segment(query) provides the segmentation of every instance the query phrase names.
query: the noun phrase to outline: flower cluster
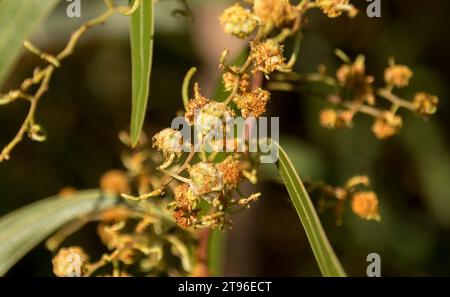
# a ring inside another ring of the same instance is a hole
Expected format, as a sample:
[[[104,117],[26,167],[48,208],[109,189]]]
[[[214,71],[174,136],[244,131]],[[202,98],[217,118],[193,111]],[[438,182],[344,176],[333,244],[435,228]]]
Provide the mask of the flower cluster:
[[[290,72],[297,59],[298,50],[294,50],[289,59],[285,58],[285,42],[290,37],[294,37],[298,43],[305,13],[311,9],[320,8],[328,17],[335,17],[347,11],[351,17],[355,15],[356,9],[347,1],[302,1],[298,4],[293,4],[287,0],[254,0],[251,5],[237,3],[226,9],[219,19],[225,33],[244,39],[248,39],[249,53],[243,65],[231,65],[227,64],[228,49],[221,56],[219,66],[222,72],[223,86],[228,95],[224,101],[218,101],[202,94],[198,83],[194,84],[193,97],[183,91],[183,101],[185,109],[184,117],[187,123],[192,127],[197,138],[203,140],[213,131],[230,132],[225,124],[228,119],[239,115],[245,118],[257,118],[263,115],[267,108],[271,95],[269,91],[263,88],[261,77],[269,78],[275,72]],[[260,197],[260,193],[242,194],[240,184],[244,181],[257,182],[257,157],[246,149],[249,144],[247,139],[242,139],[237,136],[230,140],[214,139],[212,143],[201,142],[199,146],[189,143],[188,139],[184,139],[180,131],[166,127],[153,137],[153,147],[162,153],[164,159],[158,169],[165,174],[165,181],[149,192],[136,197],[127,195],[122,196],[132,200],[142,200],[166,194],[169,186],[172,190],[174,200],[168,205],[174,220],[184,229],[206,227],[220,229],[225,229],[231,226],[230,214],[238,209],[248,207]],[[371,102],[371,80],[365,73],[363,60],[340,71],[340,83],[350,88],[357,88],[357,96],[361,102]],[[344,126],[351,124],[353,114],[347,112],[331,113],[322,115],[331,123],[341,121]],[[192,75],[190,70],[186,76],[184,86],[188,85]],[[189,152],[183,162],[178,162],[182,155],[181,151]],[[237,146],[242,146],[244,150],[237,150]],[[222,150],[226,144],[227,150]]]
[[[47,240],[47,247],[52,251],[56,251],[61,244],[75,231],[85,224],[93,221],[97,222],[97,234],[108,251],[95,261],[80,247],[76,246],[62,247],[55,255],[52,261],[55,275],[60,277],[75,276],[182,276],[195,275],[198,268],[202,264],[195,251],[199,243],[198,235],[180,228],[173,219],[167,202],[163,200],[159,201],[147,200],[136,204],[118,204],[99,212],[93,213],[64,227]],[[156,156],[149,154],[147,140],[144,136],[139,147],[131,153],[124,153],[122,158],[127,171],[117,170],[110,170],[102,176],[99,183],[101,191],[106,195],[118,196],[122,193],[127,193],[131,190],[136,190],[140,193],[144,193],[160,187],[161,182],[159,177],[148,169],[154,166],[153,160]],[[59,194],[64,199],[70,199],[76,190],[71,188],[66,188]],[[123,133],[119,136],[123,142],[128,145],[130,140],[127,134]],[[182,192],[176,192],[178,201]]]
[[[328,76],[322,72],[317,74],[318,80],[334,86],[339,91],[335,94],[328,96],[328,100],[335,107],[323,109],[320,113],[319,119],[322,126],[329,129],[351,127],[353,123],[354,116],[359,113],[365,114],[373,117],[374,121],[372,127],[372,131],[377,138],[382,139],[386,139],[398,134],[403,125],[403,120],[399,112],[400,109],[405,109],[416,113],[421,116],[426,117],[435,113],[437,109],[437,105],[439,100],[436,96],[423,92],[416,93],[413,100],[406,100],[401,98],[394,93],[395,89],[407,87],[413,75],[412,70],[404,65],[397,65],[392,59],[384,73],[384,87],[377,89],[374,85],[374,77],[366,74],[364,56],[358,56],[353,63],[344,53],[337,51],[338,56],[345,62],[337,71],[335,78]],[[378,104],[377,99],[388,101],[390,108],[384,109]]]
[[[198,245],[198,233],[194,229],[205,228],[225,230],[232,226],[231,214],[249,207],[261,197],[260,193],[243,194],[241,184],[246,181],[257,183],[258,155],[248,152],[249,141],[236,136],[231,141],[231,150],[221,150],[230,140],[215,139],[210,150],[203,141],[198,148],[187,140],[180,130],[165,128],[151,137],[152,147],[161,154],[156,156],[146,148],[121,156],[127,172],[113,170],[104,175],[100,183],[103,192],[121,195],[128,200],[136,202],[126,206],[116,206],[95,216],[95,220],[99,220],[98,235],[109,251],[98,262],[92,262],[80,247],[62,248],[53,260],[55,274],[59,276],[100,274],[108,264],[112,265],[112,275],[124,276],[135,270],[144,275],[159,275],[169,272],[174,275],[190,275],[202,262],[192,252]],[[294,4],[287,0],[254,0],[251,5],[245,6],[238,3],[226,9],[219,19],[225,33],[248,40],[249,54],[242,65],[231,65],[227,63],[228,51],[224,51],[219,61],[224,89],[229,94],[225,100],[219,101],[202,94],[199,85],[195,82],[192,96],[183,90],[184,119],[200,140],[204,139],[212,132],[224,129],[227,119],[240,115],[244,118],[258,118],[266,112],[271,95],[262,83],[264,77],[268,80],[272,79],[274,72],[290,72],[297,59],[299,38],[307,10],[316,8],[332,19],[346,13],[351,17],[355,16],[357,11],[347,0],[307,0]],[[337,52],[343,63],[334,76],[328,76],[323,67],[313,76],[314,80],[333,85],[337,91],[327,97],[332,106],[320,111],[320,123],[329,129],[352,127],[355,114],[364,113],[374,117],[372,131],[378,138],[384,139],[396,134],[404,123],[397,111],[402,108],[413,111],[423,116],[428,116],[436,112],[438,97],[423,92],[417,93],[411,102],[394,95],[394,89],[407,87],[414,73],[407,67],[390,62],[384,73],[385,87],[378,89],[374,86],[376,78],[366,73],[365,58],[360,55],[353,61],[341,52]],[[308,190],[320,192],[319,209],[333,208],[339,223],[347,206],[360,219],[377,221],[381,219],[377,195],[371,190],[368,176],[355,176],[340,187],[318,184]],[[286,57],[286,39],[295,37],[295,46],[290,58]],[[378,98],[391,102],[391,108],[385,110],[378,107]],[[127,144],[129,140],[126,135],[121,135],[122,141]],[[188,87],[191,75],[187,74],[185,81]],[[144,136],[140,148],[148,142]],[[160,195],[174,199],[157,199]],[[244,151],[237,150],[237,146],[244,146]],[[128,193],[139,193],[135,197]]]
[[[136,203],[121,203],[101,212],[91,214],[75,227],[71,225],[66,226],[47,241],[47,246],[53,251],[75,230],[89,221],[98,221],[97,234],[108,250],[99,260],[93,262],[80,246],[61,248],[52,260],[55,276],[80,276],[103,275],[121,276],[136,275],[194,275],[197,268],[204,264],[200,256],[193,254],[199,245],[199,233],[193,230],[200,228],[227,229],[231,227],[231,214],[249,207],[261,197],[260,193],[243,194],[241,185],[246,180],[253,184],[257,182],[258,154],[250,153],[248,140],[234,136],[229,150],[229,140],[215,139],[212,145],[213,151],[203,142],[197,147],[189,142],[180,131],[172,128],[164,128],[152,137],[152,147],[161,154],[156,155],[150,152],[148,140],[143,135],[137,150],[121,156],[127,171],[111,170],[100,179],[100,187],[103,193],[121,196]],[[272,96],[262,83],[264,77],[269,81],[275,72],[291,72],[297,58],[302,28],[308,11],[315,8],[321,10],[328,18],[335,18],[345,13],[352,18],[358,13],[349,0],[302,0],[295,4],[288,0],[254,0],[247,6],[237,3],[226,9],[219,19],[225,33],[248,40],[249,53],[243,65],[231,65],[227,64],[228,51],[224,51],[219,62],[224,90],[229,94],[223,102],[202,95],[199,85],[195,82],[193,96],[189,97],[188,88],[183,88],[184,119],[202,141],[212,132],[223,130],[228,119],[240,115],[245,119],[262,117]],[[379,139],[386,139],[398,133],[404,122],[398,113],[399,109],[407,109],[423,116],[435,114],[439,100],[436,96],[421,92],[416,94],[413,100],[405,100],[397,96],[393,91],[409,86],[413,73],[407,66],[390,62],[384,73],[384,87],[377,89],[374,85],[376,77],[366,74],[365,56],[358,56],[354,61],[338,50],[343,63],[333,76],[328,76],[323,68],[311,76],[315,82],[324,82],[335,87],[336,92],[326,97],[332,106],[321,111],[319,117],[321,125],[329,129],[351,127],[356,114],[363,113],[374,117],[372,131]],[[34,122],[34,106],[45,91],[54,70],[75,46],[77,39],[72,39],[67,48],[55,57],[41,52],[28,43],[27,48],[48,62],[48,66],[43,70],[36,69],[33,77],[25,81],[20,88],[0,97],[0,104],[8,104],[18,99],[30,100],[32,111],[16,137],[0,154],[0,161],[9,158],[9,153],[26,132],[32,140],[41,141],[45,139],[41,127]],[[369,178],[365,176],[351,177],[341,188],[320,184],[309,189],[320,192],[319,206],[322,210],[333,207],[339,224],[347,204],[360,219],[377,221],[381,219],[377,195],[369,189]],[[295,40],[294,49],[290,57],[286,58],[286,40],[291,37]],[[117,12],[133,13],[128,8],[116,7],[108,1],[108,13]],[[106,14],[91,21],[91,26],[103,23],[110,15]],[[383,109],[377,105],[380,98],[391,103],[390,109]],[[33,84],[42,89],[34,95],[26,93]],[[121,141],[129,146],[130,140],[127,135],[121,134]],[[72,38],[77,38],[86,28],[82,26]],[[187,74],[184,86],[188,86],[191,75]],[[73,189],[65,189],[64,196],[69,196]],[[156,198],[160,196],[171,197],[171,201]],[[135,1],[134,10],[140,2]],[[139,193],[135,197],[129,193]],[[244,150],[237,150],[240,145]]]
[[[370,189],[370,179],[366,176],[354,176],[346,181],[343,187],[334,187],[326,184],[318,183],[314,183],[309,186],[310,193],[315,191],[319,193],[319,208],[322,212],[328,209],[334,209],[337,224],[341,224],[343,214],[348,203],[349,207],[355,215],[364,220],[380,221],[381,217],[379,211],[379,203],[377,195],[372,191]]]
[[[196,246],[196,240],[193,235],[186,232],[179,228],[173,229],[173,224],[163,213],[154,211],[154,206],[147,209],[132,209],[121,206],[116,206],[97,215],[99,222],[97,232],[101,240],[108,250],[99,260],[92,262],[82,248],[75,246],[60,249],[52,261],[55,276],[64,277],[100,276],[161,276],[169,272],[172,275],[188,275],[192,273],[196,264],[195,256],[189,251],[189,247]],[[179,262],[173,261],[173,257],[180,258]],[[111,269],[107,268],[110,264]]]

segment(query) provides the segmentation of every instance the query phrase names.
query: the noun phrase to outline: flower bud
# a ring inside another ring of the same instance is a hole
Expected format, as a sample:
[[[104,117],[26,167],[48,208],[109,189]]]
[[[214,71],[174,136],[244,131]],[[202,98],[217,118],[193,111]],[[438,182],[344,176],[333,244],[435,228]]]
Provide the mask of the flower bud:
[[[221,191],[223,188],[223,174],[217,169],[213,163],[199,162],[191,167],[189,172],[192,183],[192,190],[195,195],[204,195],[213,192]]]
[[[237,97],[236,102],[238,107],[241,111],[243,117],[245,118],[249,117],[253,117],[257,118],[266,111],[266,105],[270,98],[270,93],[266,90],[259,88],[252,92],[246,93],[241,96]]]
[[[219,171],[223,178],[223,182],[225,186],[229,189],[232,189],[237,187],[240,181],[241,177],[241,173],[239,163],[239,161],[233,159],[233,157],[229,156],[225,159],[225,160],[220,163],[216,165],[218,171]]]

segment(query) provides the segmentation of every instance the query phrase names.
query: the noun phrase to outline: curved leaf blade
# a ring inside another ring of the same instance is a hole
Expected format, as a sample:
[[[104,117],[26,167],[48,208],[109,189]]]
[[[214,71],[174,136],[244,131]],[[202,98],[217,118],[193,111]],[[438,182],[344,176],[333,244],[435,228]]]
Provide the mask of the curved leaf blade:
[[[0,37],[0,86],[19,56],[22,44],[31,34],[36,27],[42,22],[59,1],[60,0],[49,0],[45,1],[37,0],[0,0],[0,26],[1,30]]]
[[[132,14],[131,19],[130,33],[132,64],[132,105],[130,129],[131,142],[133,147],[137,144],[143,125],[145,117],[149,92],[149,87],[152,64],[153,56],[154,18],[154,0],[142,0],[137,11]]]
[[[48,198],[34,203],[14,211],[0,218],[0,276],[2,276],[19,260],[28,252],[63,225],[76,218],[94,211],[99,211],[113,205],[118,200],[110,196],[104,196],[97,190],[87,190],[78,192],[72,196],[62,198],[58,196]]]
[[[314,254],[321,272],[323,276],[347,276],[341,265],[335,253],[328,240],[312,202],[299,176],[287,154],[277,142],[272,143],[278,147],[279,151],[279,159],[277,163],[277,167],[286,187],[302,224],[304,228]]]

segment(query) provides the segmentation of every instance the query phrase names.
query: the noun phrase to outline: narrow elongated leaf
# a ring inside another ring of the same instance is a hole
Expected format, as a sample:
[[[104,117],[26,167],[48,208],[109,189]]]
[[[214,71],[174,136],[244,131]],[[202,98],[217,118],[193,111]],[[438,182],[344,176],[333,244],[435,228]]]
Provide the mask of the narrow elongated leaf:
[[[98,190],[87,190],[78,192],[72,196],[63,198],[55,196],[34,203],[12,212],[0,218],[0,276],[2,276],[19,260],[28,252],[63,225],[76,218],[94,211],[98,211],[111,206],[115,203],[116,198],[103,196]]]
[[[22,44],[39,25],[60,0],[0,0],[0,87],[11,68],[15,63],[19,55]]]
[[[273,144],[279,147],[279,159],[277,164],[278,169],[290,196],[310,243],[310,244],[323,276],[346,276],[346,275],[328,240],[312,202],[298,174],[286,153],[279,144],[274,142]]]
[[[131,44],[132,66],[132,105],[130,129],[131,140],[134,147],[137,144],[143,125],[145,117],[149,92],[149,83],[151,72],[153,53],[154,21],[154,0],[142,0],[138,10],[132,14],[131,19],[130,36]]]

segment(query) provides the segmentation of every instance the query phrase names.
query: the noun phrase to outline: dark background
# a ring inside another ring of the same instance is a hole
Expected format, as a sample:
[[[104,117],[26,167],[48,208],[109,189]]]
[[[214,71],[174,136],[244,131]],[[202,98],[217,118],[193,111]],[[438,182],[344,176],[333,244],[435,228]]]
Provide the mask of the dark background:
[[[341,226],[336,226],[332,213],[326,213],[321,217],[331,242],[349,275],[365,276],[367,254],[374,252],[381,254],[383,276],[402,276],[450,275],[450,178],[449,121],[450,42],[448,38],[448,21],[449,1],[382,0],[382,18],[372,20],[365,15],[366,1],[354,1],[363,10],[357,18],[328,19],[317,11],[309,12],[297,72],[313,72],[321,62],[334,71],[338,66],[338,60],[333,54],[334,48],[340,48],[353,57],[360,53],[367,55],[367,72],[373,74],[380,87],[388,57],[395,57],[398,63],[409,65],[415,73],[409,87],[398,94],[410,99],[415,92],[423,90],[440,96],[438,113],[428,121],[404,112],[404,127],[398,136],[386,141],[378,141],[370,131],[371,120],[365,117],[358,117],[352,129],[333,131],[322,129],[318,123],[318,111],[326,105],[324,101],[309,94],[274,92],[267,115],[280,116],[282,139],[281,144],[287,148],[304,181],[321,180],[334,185],[340,185],[353,175],[368,174],[380,199],[382,223],[358,220],[348,209]],[[116,17],[106,26],[88,32],[73,54],[54,75],[49,91],[38,106],[37,120],[46,130],[48,139],[45,143],[22,142],[13,153],[11,160],[0,164],[0,215],[56,193],[66,185],[81,189],[95,188],[102,173],[113,168],[121,168],[120,153],[124,148],[116,138],[119,131],[128,128],[130,105],[130,58],[127,23],[126,18]],[[220,31],[217,18],[228,1],[193,1],[194,22],[172,15],[171,10],[180,7],[175,1],[162,1],[158,6],[157,29],[149,106],[145,129],[148,136],[167,126],[177,111],[182,108],[180,90],[184,73],[192,66],[198,66],[200,71],[197,77],[207,94],[211,94],[218,77],[218,55],[223,48],[230,47],[235,54],[241,45],[236,39],[227,37]],[[299,220],[282,185],[272,182],[261,182],[255,190],[263,192],[263,198],[252,209],[237,216],[233,229],[227,236],[225,274],[235,276],[309,276],[320,275]],[[82,1],[83,19],[70,19],[65,16],[66,2],[62,1],[59,7],[36,33],[32,40],[50,53],[58,52],[65,44],[70,33],[86,19],[102,11],[101,1]],[[41,244],[10,271],[9,275],[51,275],[51,254]],[[28,109],[24,102],[0,107],[0,145],[6,144],[15,134]],[[41,61],[26,52],[3,88],[3,92],[16,87]],[[71,241],[87,245],[95,250],[99,244],[94,226],[88,226]],[[262,177],[276,174],[269,168],[264,168]]]

